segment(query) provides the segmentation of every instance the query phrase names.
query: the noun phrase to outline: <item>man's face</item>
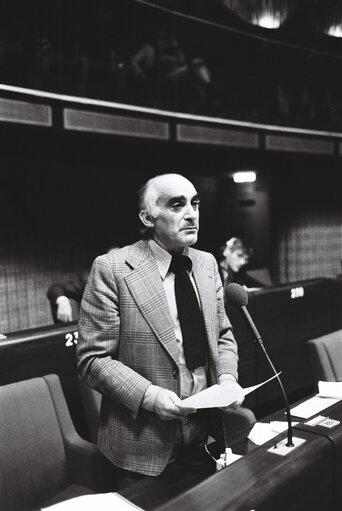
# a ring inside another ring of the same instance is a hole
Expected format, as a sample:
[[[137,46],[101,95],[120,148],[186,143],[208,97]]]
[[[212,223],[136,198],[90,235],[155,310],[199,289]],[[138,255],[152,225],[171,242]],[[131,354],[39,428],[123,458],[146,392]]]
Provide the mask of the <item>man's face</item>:
[[[241,268],[247,264],[248,260],[247,256],[239,249],[235,250],[231,250],[226,246],[225,251],[224,249],[223,255],[225,258],[227,267],[231,269],[234,273],[238,272]]]
[[[158,181],[158,197],[156,205],[158,210],[157,216],[153,219],[154,225],[154,240],[165,249],[172,253],[182,252],[185,247],[195,244],[197,240],[199,227],[199,197],[197,192],[191,182],[180,176],[166,176]]]

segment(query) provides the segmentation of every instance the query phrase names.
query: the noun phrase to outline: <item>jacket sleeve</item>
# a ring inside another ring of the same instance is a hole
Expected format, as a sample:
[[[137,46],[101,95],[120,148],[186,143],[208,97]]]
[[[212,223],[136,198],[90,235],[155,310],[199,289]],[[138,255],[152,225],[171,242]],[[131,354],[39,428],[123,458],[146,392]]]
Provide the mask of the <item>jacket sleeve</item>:
[[[95,260],[90,273],[81,304],[79,324],[79,337],[77,347],[77,361],[79,372],[88,384],[110,399],[127,408],[134,419],[137,415],[144,393],[151,382],[118,360],[118,353],[120,338],[120,319],[118,290],[115,273],[115,264],[111,267],[111,258],[107,255],[99,257]]]

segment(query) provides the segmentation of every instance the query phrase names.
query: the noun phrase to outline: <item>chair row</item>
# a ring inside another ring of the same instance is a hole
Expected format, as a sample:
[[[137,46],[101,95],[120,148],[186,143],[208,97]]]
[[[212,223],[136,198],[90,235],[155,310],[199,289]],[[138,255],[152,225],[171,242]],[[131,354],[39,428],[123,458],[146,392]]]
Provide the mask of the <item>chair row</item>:
[[[0,510],[5,511],[25,511],[47,506],[81,495],[114,490],[116,483],[115,471],[109,461],[100,453],[95,445],[81,438],[76,431],[72,422],[59,379],[55,374],[0,386]]]

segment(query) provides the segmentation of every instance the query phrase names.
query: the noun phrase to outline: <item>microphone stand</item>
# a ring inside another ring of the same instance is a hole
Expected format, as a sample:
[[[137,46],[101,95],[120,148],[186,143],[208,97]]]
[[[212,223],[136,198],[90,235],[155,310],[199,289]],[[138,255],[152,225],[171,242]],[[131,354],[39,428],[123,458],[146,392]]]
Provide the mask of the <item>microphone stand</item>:
[[[288,425],[287,440],[286,447],[295,447],[295,444],[293,443],[293,439],[292,420],[288,401],[287,396],[280,378],[267,352],[262,339],[247,309],[245,305],[241,306],[241,310],[243,314],[246,318],[249,326],[251,330],[253,336],[255,336],[255,340],[259,345],[263,351],[263,352],[277,379],[281,389],[283,395]]]

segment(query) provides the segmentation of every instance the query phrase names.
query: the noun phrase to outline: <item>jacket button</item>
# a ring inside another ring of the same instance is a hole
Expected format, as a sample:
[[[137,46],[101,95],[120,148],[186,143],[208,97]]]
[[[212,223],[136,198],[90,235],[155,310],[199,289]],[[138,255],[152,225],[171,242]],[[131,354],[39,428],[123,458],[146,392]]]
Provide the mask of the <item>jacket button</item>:
[[[172,372],[174,378],[177,378],[178,374],[178,368],[174,368]]]

